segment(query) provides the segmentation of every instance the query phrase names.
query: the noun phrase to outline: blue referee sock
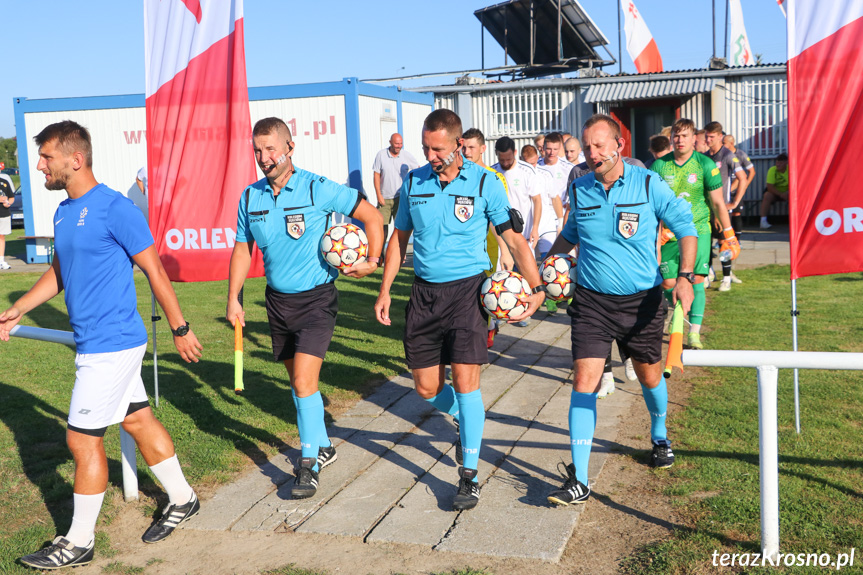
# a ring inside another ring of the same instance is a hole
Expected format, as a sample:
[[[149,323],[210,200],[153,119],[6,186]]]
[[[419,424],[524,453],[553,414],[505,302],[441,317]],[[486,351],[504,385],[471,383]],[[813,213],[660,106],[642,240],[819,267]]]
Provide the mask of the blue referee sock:
[[[433,405],[437,409],[452,416],[458,421],[460,412],[459,403],[456,398],[456,393],[453,387],[450,385],[445,384],[441,392],[435,396],[425,400]]]
[[[571,452],[577,479],[586,486],[588,485],[588,471],[589,461],[596,422],[596,411],[597,393],[581,393],[573,390],[571,394],[571,401],[569,413],[569,419]]]
[[[485,419],[485,411],[480,389],[471,392],[465,394],[455,393],[460,411],[462,415],[460,419],[460,435],[463,451],[463,468],[477,470]]]
[[[658,386],[652,389],[647,387],[642,384],[642,389],[645,403],[649,412],[651,420],[651,439],[654,441],[667,439],[666,419],[668,400],[668,395],[665,377],[663,376]]]
[[[321,439],[326,436],[324,420],[324,407],[322,397],[319,391],[307,397],[295,397],[297,408],[297,422],[301,444],[303,458],[313,458],[316,462],[313,469],[318,472],[317,460]]]
[[[323,435],[320,437],[319,442],[320,447],[330,447],[332,444],[328,437],[324,425]],[[299,410],[298,399],[292,389],[292,393],[291,394],[293,402],[294,403],[296,412],[299,414]]]

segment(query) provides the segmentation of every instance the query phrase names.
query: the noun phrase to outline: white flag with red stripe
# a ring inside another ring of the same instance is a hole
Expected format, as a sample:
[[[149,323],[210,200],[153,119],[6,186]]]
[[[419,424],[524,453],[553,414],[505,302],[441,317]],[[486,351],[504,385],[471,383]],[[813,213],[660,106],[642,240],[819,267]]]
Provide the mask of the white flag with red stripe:
[[[860,179],[859,159],[863,153],[860,137],[863,125],[863,4],[860,0],[790,0],[785,3],[788,9],[789,178],[791,278],[859,271],[863,270],[863,194],[859,193]]]
[[[730,43],[731,51],[730,66],[741,66],[754,65],[755,61],[750,46],[747,34],[745,29],[741,4],[739,0],[729,0],[730,28]]]
[[[242,190],[255,179],[255,167],[250,143],[251,130],[244,54],[242,0],[144,0],[145,47],[149,222],[162,263],[172,281],[226,280],[236,233],[237,208]],[[261,275],[259,259],[251,275]]]
[[[625,18],[625,29],[627,51],[634,62],[638,73],[662,72],[663,68],[662,61],[657,45],[640,13],[636,8],[632,0],[621,0],[621,5]]]

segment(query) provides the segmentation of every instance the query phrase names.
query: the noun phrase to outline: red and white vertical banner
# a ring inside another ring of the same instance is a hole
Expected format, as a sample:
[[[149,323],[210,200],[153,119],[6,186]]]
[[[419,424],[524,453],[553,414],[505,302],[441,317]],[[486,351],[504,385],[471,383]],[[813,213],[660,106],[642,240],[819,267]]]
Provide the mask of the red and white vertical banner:
[[[625,19],[624,27],[626,38],[627,51],[634,62],[638,73],[662,72],[663,68],[661,56],[655,41],[640,13],[636,8],[632,0],[620,0]]]
[[[789,177],[791,278],[862,271],[863,267],[863,196],[861,192],[859,160],[863,153],[860,136],[863,128],[863,2],[856,0],[790,0],[785,2],[788,12]]]
[[[242,0],[144,0],[147,146],[149,189],[149,222],[162,263],[172,281],[200,281],[227,279],[230,255],[235,242],[237,208],[242,190],[256,178],[251,142],[251,129],[244,52]],[[257,258],[250,275],[262,275],[261,259]]]

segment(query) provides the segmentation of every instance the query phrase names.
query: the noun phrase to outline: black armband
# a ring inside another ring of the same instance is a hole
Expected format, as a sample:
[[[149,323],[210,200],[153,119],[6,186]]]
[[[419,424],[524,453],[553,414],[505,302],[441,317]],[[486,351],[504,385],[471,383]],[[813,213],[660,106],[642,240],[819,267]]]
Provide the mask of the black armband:
[[[495,230],[499,236],[504,232],[510,229],[519,234],[523,233],[524,227],[524,221],[522,216],[518,210],[512,207],[509,211],[510,220],[502,224],[495,227]]]

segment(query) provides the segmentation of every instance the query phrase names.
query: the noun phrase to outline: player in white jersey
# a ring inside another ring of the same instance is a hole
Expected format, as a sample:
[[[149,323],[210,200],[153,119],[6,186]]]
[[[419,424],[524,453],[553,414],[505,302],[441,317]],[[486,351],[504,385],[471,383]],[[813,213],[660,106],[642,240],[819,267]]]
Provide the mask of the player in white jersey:
[[[555,216],[552,197],[554,188],[553,173],[544,166],[538,165],[539,156],[534,146],[528,144],[521,148],[521,159],[533,166],[537,173],[537,180],[542,188],[542,213],[539,224],[539,238],[535,250],[535,256],[539,262],[546,257],[549,249],[559,233],[558,220]],[[547,304],[553,302],[547,298]]]
[[[495,146],[498,162],[491,168],[504,175],[507,184],[511,206],[520,213],[524,221],[523,235],[528,241],[530,248],[535,250],[539,241],[542,212],[543,186],[536,173],[535,168],[528,163],[517,158],[515,143],[511,138],[504,136],[496,141]],[[528,319],[514,324],[521,327],[528,326]]]
[[[561,156],[564,143],[560,133],[554,132],[546,135],[542,151],[543,155],[538,164],[548,169],[553,176],[552,198],[554,202],[555,217],[562,220],[564,213],[564,207],[568,201],[567,182],[569,174],[574,166]],[[562,227],[563,221],[558,226]]]
[[[532,248],[536,247],[539,237],[539,226],[542,209],[542,187],[537,185],[536,170],[528,163],[518,159],[516,155],[515,143],[511,138],[504,136],[496,141],[495,146],[498,162],[491,167],[506,177],[511,206],[520,212],[524,221],[524,229],[523,234]]]

